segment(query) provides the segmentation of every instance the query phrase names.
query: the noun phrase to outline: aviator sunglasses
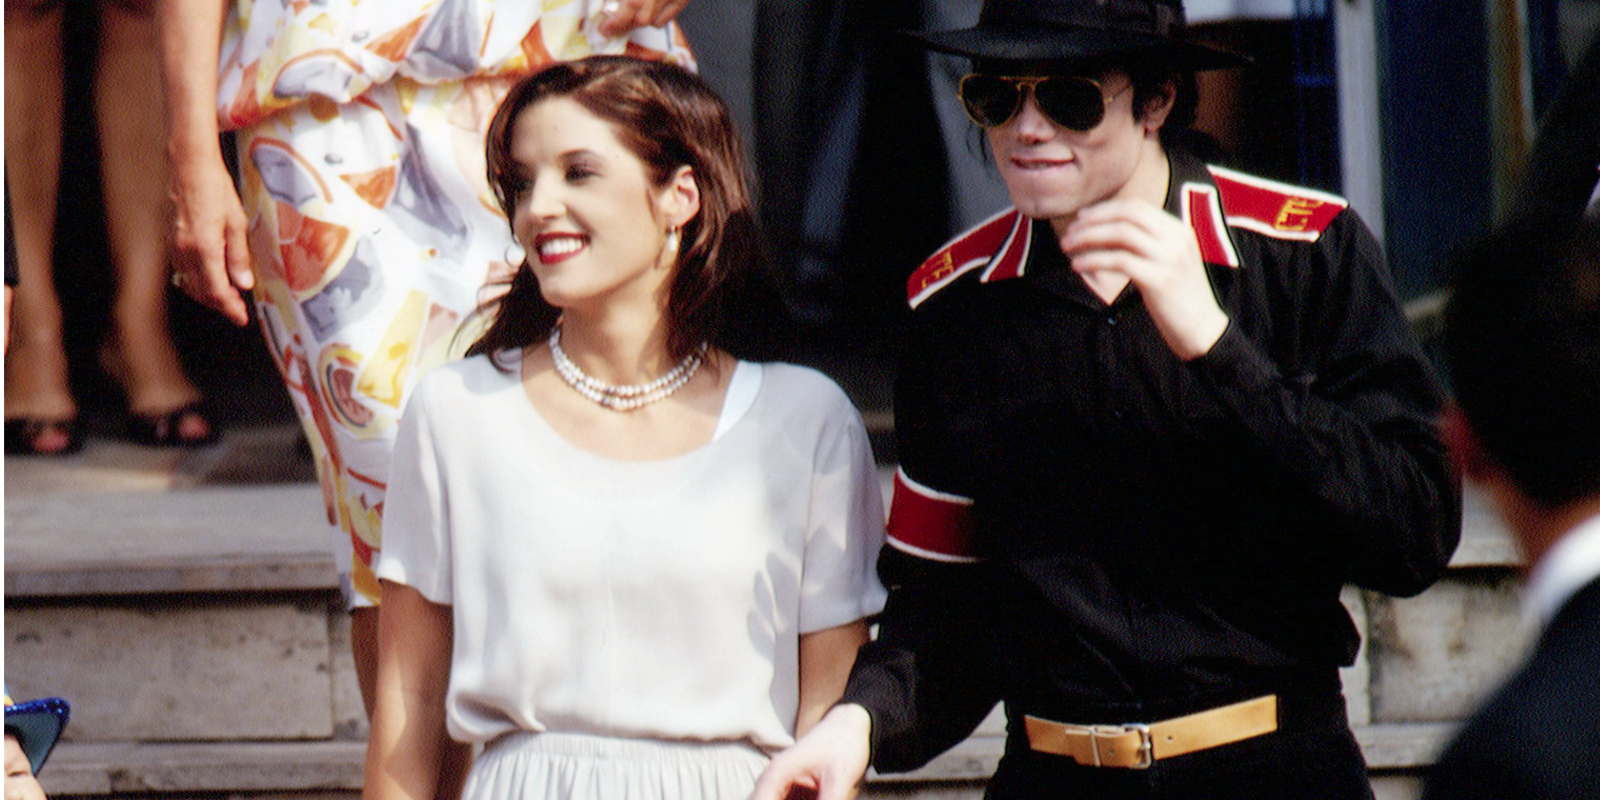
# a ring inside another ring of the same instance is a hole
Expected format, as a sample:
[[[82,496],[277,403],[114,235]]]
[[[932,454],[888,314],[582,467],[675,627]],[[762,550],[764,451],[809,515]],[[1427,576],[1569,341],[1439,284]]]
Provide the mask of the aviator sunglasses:
[[[1027,93],[1031,90],[1038,108],[1048,119],[1066,129],[1081,132],[1091,130],[1103,120],[1107,104],[1132,87],[1131,83],[1109,96],[1105,96],[1102,84],[1094,79],[1078,76],[1040,76],[1018,77],[973,73],[961,78],[958,93],[967,114],[981,128],[1001,127],[1015,117],[1022,107]]]

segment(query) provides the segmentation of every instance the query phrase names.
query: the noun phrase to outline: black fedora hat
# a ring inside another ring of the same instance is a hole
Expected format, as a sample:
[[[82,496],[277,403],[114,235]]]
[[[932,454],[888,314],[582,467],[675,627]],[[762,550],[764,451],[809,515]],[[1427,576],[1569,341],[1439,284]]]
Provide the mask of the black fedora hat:
[[[1249,58],[1188,40],[1181,0],[985,0],[976,26],[958,30],[907,33],[932,50],[986,60],[1067,62],[1093,64],[1120,60],[1165,60],[1177,69],[1196,71],[1249,65]]]

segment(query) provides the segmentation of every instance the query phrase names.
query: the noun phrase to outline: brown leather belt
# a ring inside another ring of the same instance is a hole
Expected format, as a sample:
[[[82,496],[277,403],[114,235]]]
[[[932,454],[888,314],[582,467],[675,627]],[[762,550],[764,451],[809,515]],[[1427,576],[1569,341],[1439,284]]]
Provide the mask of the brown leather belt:
[[[1154,761],[1236,742],[1273,732],[1277,729],[1277,695],[1262,697],[1154,723],[1131,723],[1119,725],[1075,725],[1026,716],[1025,724],[1030,746],[1035,751],[1070,757],[1079,764],[1086,766],[1147,769]]]

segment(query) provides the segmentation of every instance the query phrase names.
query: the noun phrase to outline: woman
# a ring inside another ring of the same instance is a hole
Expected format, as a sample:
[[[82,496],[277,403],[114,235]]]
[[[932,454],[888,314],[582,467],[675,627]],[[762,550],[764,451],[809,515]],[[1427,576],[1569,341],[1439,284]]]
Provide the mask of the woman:
[[[345,598],[351,611],[351,649],[364,705],[370,714],[376,644],[378,585],[370,567],[382,545],[382,512],[399,416],[420,374],[462,354],[451,346],[458,321],[471,315],[485,281],[508,272],[509,237],[483,177],[483,140],[492,113],[510,84],[552,62],[604,52],[636,54],[693,65],[693,56],[673,19],[686,0],[385,0],[376,3],[279,0],[165,0],[158,4],[169,137],[167,148],[175,208],[173,281],[196,300],[243,326],[255,314],[311,448]],[[218,128],[231,130],[240,177],[236,190],[219,145]]]
[[[366,781],[369,800],[432,795],[445,732],[458,741],[488,744],[466,781],[468,798],[746,797],[769,752],[790,743],[835,701],[883,594],[871,570],[882,528],[881,501],[863,425],[843,394],[828,379],[802,367],[739,360],[727,312],[759,265],[759,250],[737,143],[726,109],[704,84],[681,68],[620,57],[597,57],[548,68],[513,88],[490,125],[489,178],[526,257],[472,356],[424,378],[401,424],[386,512],[386,546],[376,569],[382,585],[378,688]]]
[[[5,363],[5,453],[62,457],[79,451],[84,442],[78,404],[69,381],[69,368],[62,303],[55,284],[53,251],[62,162],[66,21],[87,22],[86,13],[96,16],[97,40],[92,97],[100,157],[101,186],[115,286],[111,312],[111,335],[99,350],[100,365],[120,386],[127,402],[126,431],[131,440],[149,446],[198,446],[214,441],[217,433],[205,415],[202,394],[186,373],[168,327],[167,243],[172,211],[164,196],[168,177],[157,146],[164,130],[160,103],[147,92],[128,89],[158,80],[153,0],[104,0],[70,18],[65,4],[54,0],[5,0],[6,110],[5,152],[9,190],[18,224],[15,234],[20,280],[15,291],[15,349]],[[65,291],[89,280],[91,271],[72,265]]]

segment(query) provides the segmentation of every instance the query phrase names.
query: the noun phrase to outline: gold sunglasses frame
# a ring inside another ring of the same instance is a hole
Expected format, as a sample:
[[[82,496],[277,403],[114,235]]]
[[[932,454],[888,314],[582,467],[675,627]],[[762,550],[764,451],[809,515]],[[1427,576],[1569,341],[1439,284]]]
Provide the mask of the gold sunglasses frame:
[[[1109,95],[1104,93],[1104,84],[1099,80],[1090,77],[1060,75],[1008,76],[974,72],[963,76],[958,84],[958,98],[963,111],[973,123],[984,129],[999,128],[1011,122],[1020,112],[1030,95],[1034,96],[1036,105],[1042,115],[1059,127],[1076,132],[1087,132],[1104,121],[1106,108],[1118,97],[1133,87],[1132,80],[1121,89]],[[1051,115],[1038,103],[1035,86],[1051,80],[1075,81],[1090,84],[1102,98],[1102,106],[1099,118],[1089,128],[1080,128],[1063,123]],[[1008,115],[998,123],[986,123],[975,116],[964,97],[965,89],[969,80],[974,78],[996,79],[1014,84],[1017,88],[1017,99]]]

